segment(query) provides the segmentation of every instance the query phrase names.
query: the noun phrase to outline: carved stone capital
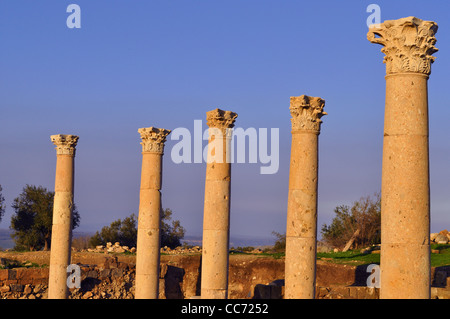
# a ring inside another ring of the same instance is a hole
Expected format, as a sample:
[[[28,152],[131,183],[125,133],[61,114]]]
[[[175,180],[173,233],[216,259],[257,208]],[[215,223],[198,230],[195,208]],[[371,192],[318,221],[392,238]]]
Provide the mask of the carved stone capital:
[[[291,122],[293,131],[300,130],[320,132],[320,125],[322,122],[321,117],[328,114],[323,111],[325,104],[325,100],[318,97],[312,97],[304,95],[297,97],[290,97],[290,112],[292,117]]]
[[[67,135],[59,134],[57,135],[53,135],[50,137],[52,142],[56,147],[57,155],[68,155],[75,156],[77,142],[78,142],[79,137],[74,135]]]
[[[426,21],[413,17],[409,17],[396,20],[388,20],[380,24],[371,25],[367,37],[370,42],[380,44],[384,46],[381,51],[386,54],[383,61],[386,65],[386,71],[387,75],[397,73],[406,73],[411,72],[429,75],[431,72],[431,65],[436,58],[431,55],[439,50],[434,46],[436,40],[435,35],[438,29],[437,23],[430,21]]]
[[[234,127],[234,123],[238,115],[236,113],[229,111],[224,111],[219,109],[215,109],[206,113],[207,124],[210,129],[216,128],[221,129],[223,136],[227,136],[231,130],[228,130]]]
[[[138,129],[139,134],[140,133],[142,141],[142,152],[151,152],[161,154],[163,154],[164,150],[164,144],[166,140],[166,137],[170,134],[170,130],[163,129],[151,127],[147,128],[142,128]]]

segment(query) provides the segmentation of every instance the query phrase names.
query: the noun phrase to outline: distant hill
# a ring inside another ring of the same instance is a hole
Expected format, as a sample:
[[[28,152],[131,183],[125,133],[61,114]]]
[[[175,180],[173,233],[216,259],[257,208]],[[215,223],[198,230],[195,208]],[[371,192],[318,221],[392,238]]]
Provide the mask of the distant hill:
[[[12,231],[8,229],[0,229],[0,249],[10,249],[14,247],[14,242],[11,237]]]
[[[13,248],[15,244],[11,237],[12,231],[8,229],[0,229],[0,250],[5,249],[11,249]],[[81,237],[86,236],[91,236],[95,234],[91,232],[80,232],[74,231],[73,234],[73,238]]]
[[[266,246],[273,246],[276,240],[274,237],[270,238],[263,237],[241,236],[231,236],[230,241],[230,247],[242,247],[251,246],[256,248]],[[186,243],[190,245],[194,245],[201,246],[202,244],[202,236],[185,236],[181,243]]]
[[[275,242],[275,237],[269,238],[245,236],[232,236],[230,239],[230,247],[241,247],[250,246],[257,247],[268,246],[272,246]],[[14,247],[14,242],[11,237],[12,231],[8,229],[0,229],[0,249],[10,249]],[[187,236],[181,241],[191,245],[196,245],[201,246],[202,242],[202,236]],[[73,238],[81,237],[86,236],[91,236],[95,233],[89,232],[81,232],[73,231]]]

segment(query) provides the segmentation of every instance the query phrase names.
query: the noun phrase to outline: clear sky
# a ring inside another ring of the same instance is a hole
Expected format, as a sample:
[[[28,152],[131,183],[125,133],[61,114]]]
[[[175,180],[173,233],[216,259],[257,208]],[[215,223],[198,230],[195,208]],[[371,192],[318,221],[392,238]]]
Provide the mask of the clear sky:
[[[334,207],[352,202],[380,190],[385,85],[382,47],[367,41],[366,7],[373,2],[381,7],[381,21],[411,16],[438,22],[436,59],[429,82],[432,233],[450,228],[450,98],[449,94],[450,48],[450,5],[449,1],[384,1],[214,0],[167,0],[163,1],[111,0],[0,0],[0,181],[8,207],[0,228],[9,228],[12,212],[10,205],[26,184],[41,185],[53,191],[56,153],[50,139],[51,134],[74,134],[80,136],[76,155],[75,200],[81,216],[79,231],[95,231],[115,220],[138,212],[141,162],[141,148],[138,128],[153,126],[172,130],[181,127],[193,130],[195,120],[205,120],[205,112],[217,108],[239,113],[235,126],[245,128],[280,128],[280,167],[276,174],[260,175],[260,164],[232,164],[231,235],[270,237],[272,231],[285,233],[291,132],[290,132],[289,96],[310,95],[326,99],[320,142],[318,228],[332,220]],[[170,150],[177,142],[169,138],[166,144],[163,177],[163,207],[171,209],[190,235],[201,235],[206,163],[176,164],[170,158]],[[66,26],[67,6],[73,2],[81,7],[81,29],[71,29]]]

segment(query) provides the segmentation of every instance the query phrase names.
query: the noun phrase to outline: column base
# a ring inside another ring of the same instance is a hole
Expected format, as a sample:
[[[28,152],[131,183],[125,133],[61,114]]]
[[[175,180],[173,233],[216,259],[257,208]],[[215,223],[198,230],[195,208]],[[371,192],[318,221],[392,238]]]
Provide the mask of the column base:
[[[316,238],[286,237],[286,244],[285,275],[285,299],[315,299],[316,266]]]
[[[201,292],[201,299],[227,299],[228,291],[225,289],[202,289]]]
[[[154,274],[140,274],[142,275],[137,275],[135,280],[136,284],[135,291],[135,299],[158,299],[159,295],[159,276],[156,277]]]

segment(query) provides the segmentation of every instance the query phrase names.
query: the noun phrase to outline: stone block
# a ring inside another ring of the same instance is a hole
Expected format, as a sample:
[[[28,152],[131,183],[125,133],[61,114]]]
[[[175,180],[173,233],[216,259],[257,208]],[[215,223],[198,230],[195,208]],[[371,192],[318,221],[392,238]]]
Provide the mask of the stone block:
[[[354,298],[355,299],[377,299],[379,290],[378,288],[366,287],[349,287],[350,289],[350,297]]]
[[[439,287],[444,287],[446,286],[448,277],[447,276],[447,272],[444,270],[439,270],[435,271],[435,272],[433,285]]]
[[[8,269],[1,269],[0,272],[0,283],[8,279]]]
[[[257,284],[254,289],[254,299],[270,299],[271,295],[271,287],[268,285],[261,284]]]
[[[334,286],[336,287],[332,287],[331,292],[333,292],[333,294],[338,295],[342,298],[348,298],[351,296],[350,293],[350,289],[349,287],[341,286]]]
[[[32,283],[35,273],[35,269],[31,268],[19,268],[17,269],[16,270],[16,278],[20,284],[27,284]]]
[[[450,299],[450,289],[444,288],[432,287],[431,290],[431,299]]]
[[[439,233],[435,239],[435,242],[439,244],[447,244],[449,241],[448,237],[446,235]]]
[[[160,267],[160,273],[159,278],[162,279],[164,278],[168,270],[168,265],[166,264],[161,264]]]
[[[20,284],[12,284],[10,285],[11,291],[12,292],[23,292],[24,288],[24,285]]]
[[[98,274],[96,270],[89,270],[86,274],[86,278],[94,278],[94,279],[98,278]]]
[[[282,299],[283,297],[283,286],[271,285],[269,285],[270,289],[270,299]]]
[[[8,269],[8,280],[14,280],[18,279],[16,277],[16,270],[14,269]]]
[[[38,269],[33,269],[34,271],[34,275],[32,280],[32,284],[35,285],[44,284],[48,284],[49,274],[49,268],[40,268]]]
[[[28,283],[27,286],[26,284],[23,291],[25,294],[29,294],[32,293],[33,289],[32,288]]]
[[[330,292],[329,288],[325,287],[316,287],[316,299],[320,299],[326,296],[327,294],[328,296],[329,290]]]
[[[128,264],[123,262],[118,262],[118,268],[120,269],[127,270],[128,268]]]
[[[111,270],[109,269],[104,269],[100,271],[99,276],[101,278],[105,278],[110,276],[111,272]]]
[[[114,278],[121,277],[123,274],[123,270],[119,268],[115,268],[111,270],[111,277],[116,277]]]
[[[2,285],[4,286],[0,287],[0,293],[5,293],[10,291],[11,290],[9,285]]]

